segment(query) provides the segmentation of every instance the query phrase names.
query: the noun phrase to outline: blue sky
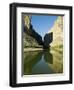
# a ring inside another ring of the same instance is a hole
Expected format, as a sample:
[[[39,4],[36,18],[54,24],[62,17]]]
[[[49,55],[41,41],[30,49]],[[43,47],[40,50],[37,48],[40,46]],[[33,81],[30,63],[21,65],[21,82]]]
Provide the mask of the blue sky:
[[[53,25],[55,20],[57,19],[57,16],[47,15],[48,16],[42,15],[32,15],[31,24],[32,22],[33,27],[37,33],[38,32],[43,38],[44,36],[50,29]]]

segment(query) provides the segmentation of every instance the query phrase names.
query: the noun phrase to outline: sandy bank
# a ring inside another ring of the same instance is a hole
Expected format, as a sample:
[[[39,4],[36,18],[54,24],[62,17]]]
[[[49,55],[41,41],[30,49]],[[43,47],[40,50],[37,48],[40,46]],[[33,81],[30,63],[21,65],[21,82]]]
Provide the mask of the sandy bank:
[[[44,49],[42,48],[24,48],[24,52],[29,51],[40,51]]]

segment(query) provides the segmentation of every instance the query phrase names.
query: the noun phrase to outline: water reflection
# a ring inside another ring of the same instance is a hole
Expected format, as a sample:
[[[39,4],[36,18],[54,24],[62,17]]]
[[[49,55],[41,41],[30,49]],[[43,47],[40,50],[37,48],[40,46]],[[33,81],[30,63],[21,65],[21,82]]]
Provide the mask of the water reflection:
[[[45,63],[53,64],[53,55],[47,50],[45,50],[44,53],[44,60],[47,62]]]
[[[30,52],[26,52],[24,53],[23,66],[23,74],[26,75],[41,74],[48,74],[59,73],[63,73],[63,53],[61,53],[57,51],[53,51],[49,52],[48,50],[43,50],[45,51],[35,51],[31,52],[30,50]]]

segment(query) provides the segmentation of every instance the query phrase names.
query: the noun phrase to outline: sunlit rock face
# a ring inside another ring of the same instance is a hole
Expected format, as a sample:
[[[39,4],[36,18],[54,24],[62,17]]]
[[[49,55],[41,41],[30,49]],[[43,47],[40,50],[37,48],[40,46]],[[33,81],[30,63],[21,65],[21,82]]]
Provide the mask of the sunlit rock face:
[[[57,20],[55,21],[53,27],[49,30],[48,34],[50,34],[52,31],[53,35],[53,39],[51,43],[50,44],[51,47],[56,47],[63,46],[63,16],[58,16]]]
[[[28,27],[26,28],[30,29],[31,21],[31,15],[24,15],[24,23],[25,27]]]

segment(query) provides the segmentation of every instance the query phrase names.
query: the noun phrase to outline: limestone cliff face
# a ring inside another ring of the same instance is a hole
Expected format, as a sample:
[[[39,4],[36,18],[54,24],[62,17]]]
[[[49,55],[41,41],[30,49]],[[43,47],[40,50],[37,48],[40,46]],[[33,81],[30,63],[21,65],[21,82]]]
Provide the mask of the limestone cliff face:
[[[42,43],[43,45],[42,38],[34,29],[32,24],[31,23],[31,16],[29,15],[24,15],[24,28],[23,37],[24,47],[41,47]]]
[[[50,44],[51,47],[56,47],[63,46],[63,16],[58,16],[57,20],[55,21],[53,27],[49,30],[48,34],[53,33],[53,39],[51,43]]]

